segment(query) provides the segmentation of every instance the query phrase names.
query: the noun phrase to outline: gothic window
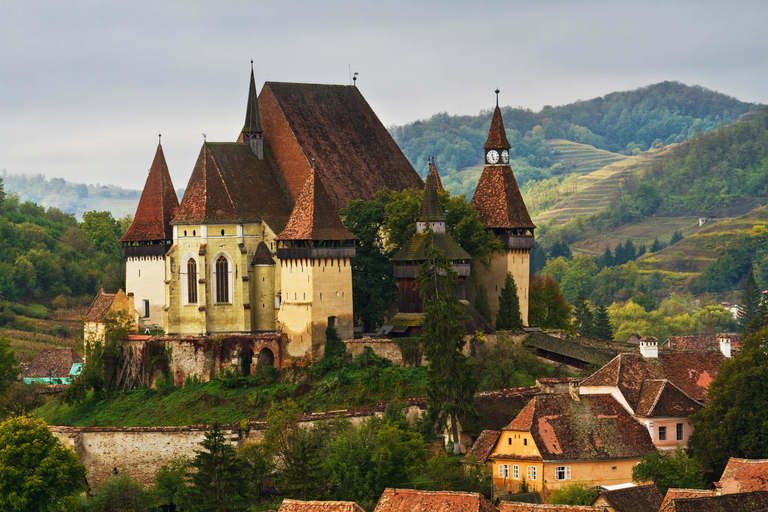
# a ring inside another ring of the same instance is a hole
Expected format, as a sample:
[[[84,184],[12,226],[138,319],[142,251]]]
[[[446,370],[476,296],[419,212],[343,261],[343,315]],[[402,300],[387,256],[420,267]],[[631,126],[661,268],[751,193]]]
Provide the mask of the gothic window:
[[[187,301],[189,304],[193,304],[197,303],[197,268],[196,261],[191,257],[187,262]]]
[[[215,264],[216,274],[216,302],[221,303],[225,303],[229,302],[229,274],[228,261],[226,257],[222,255],[217,259]]]

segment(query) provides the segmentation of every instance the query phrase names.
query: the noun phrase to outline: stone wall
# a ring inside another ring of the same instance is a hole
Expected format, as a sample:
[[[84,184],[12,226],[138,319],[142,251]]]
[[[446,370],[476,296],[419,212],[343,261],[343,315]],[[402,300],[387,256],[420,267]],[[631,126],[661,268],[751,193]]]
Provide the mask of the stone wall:
[[[86,480],[93,489],[115,472],[128,474],[133,478],[145,484],[151,484],[160,467],[172,460],[181,456],[193,458],[210,426],[201,425],[176,427],[82,427],[50,426],[51,430],[64,445],[74,450],[88,471]],[[338,417],[345,417],[354,425],[358,425],[370,417],[383,415],[385,404],[381,403],[376,408],[338,411],[300,415],[300,425],[308,427],[319,421],[324,421]],[[262,441],[267,424],[263,422],[252,422],[249,431],[243,432],[235,425],[222,426],[222,430],[233,447],[249,442]],[[414,421],[425,406],[424,401],[410,400],[407,408],[404,412],[409,421]]]
[[[361,339],[345,340],[346,350],[353,358],[363,353],[366,347],[370,347],[374,354],[379,357],[386,358],[396,365],[403,365],[403,360],[401,351],[398,345],[395,341],[388,339],[366,338]]]

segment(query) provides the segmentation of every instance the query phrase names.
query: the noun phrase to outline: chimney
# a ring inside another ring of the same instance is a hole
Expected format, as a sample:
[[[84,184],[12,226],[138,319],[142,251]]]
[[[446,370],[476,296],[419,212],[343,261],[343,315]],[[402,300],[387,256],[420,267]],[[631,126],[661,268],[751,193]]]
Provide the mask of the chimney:
[[[719,335],[719,341],[720,349],[723,355],[727,358],[731,358],[731,337],[725,334]]]
[[[658,358],[658,342],[656,338],[652,337],[643,337],[640,341],[640,351],[644,358]]]

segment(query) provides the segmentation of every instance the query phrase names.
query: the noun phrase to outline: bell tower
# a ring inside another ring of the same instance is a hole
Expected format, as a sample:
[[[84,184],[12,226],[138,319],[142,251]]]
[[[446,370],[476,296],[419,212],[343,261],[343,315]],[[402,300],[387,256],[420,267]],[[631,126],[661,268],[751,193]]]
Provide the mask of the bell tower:
[[[253,62],[251,59],[251,71],[249,91],[246,113],[245,123],[238,142],[243,142],[249,145],[253,153],[259,160],[263,160],[263,133],[258,102],[258,97],[255,82],[253,67]]]
[[[494,233],[502,243],[503,249],[494,253],[488,268],[474,261],[472,271],[477,277],[478,284],[482,284],[487,293],[492,316],[494,323],[499,307],[499,296],[507,274],[511,272],[517,287],[523,325],[528,325],[528,296],[530,276],[530,252],[533,247],[535,226],[530,218],[509,163],[509,151],[511,146],[507,139],[498,99],[499,90],[496,89],[496,105],[491,122],[488,137],[484,145],[485,155],[485,165],[472,199],[471,203],[479,213],[486,229]],[[469,299],[475,301],[477,289],[473,289]]]

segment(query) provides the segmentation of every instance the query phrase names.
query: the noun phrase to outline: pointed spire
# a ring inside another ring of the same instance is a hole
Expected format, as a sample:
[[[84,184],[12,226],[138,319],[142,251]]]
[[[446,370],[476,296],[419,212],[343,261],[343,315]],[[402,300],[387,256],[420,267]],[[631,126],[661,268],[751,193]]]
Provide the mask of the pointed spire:
[[[253,68],[253,62],[251,59],[251,70],[249,92],[246,113],[245,123],[242,131],[244,135],[261,133],[262,129],[258,102],[258,98]]]
[[[274,239],[279,240],[339,241],[356,239],[355,235],[349,232],[343,224],[324,186],[316,169],[312,165],[302,191],[296,202],[286,228]]]
[[[443,222],[447,219],[445,213],[440,203],[437,191],[436,178],[430,173],[427,177],[424,194],[417,220],[421,222]]]
[[[506,135],[504,124],[502,118],[500,109],[498,105],[498,97],[499,89],[496,90],[497,98],[497,104],[494,111],[489,131],[489,134],[483,148],[487,150],[493,149],[498,150],[510,149],[511,147]]]
[[[158,143],[157,150],[146,180],[133,222],[121,239],[122,242],[155,241],[172,239],[172,226],[169,224],[178,211],[179,204],[164,156],[161,144]]]
[[[435,164],[435,156],[431,156],[429,163],[429,174],[434,177],[436,183],[436,187],[438,192],[443,192],[444,190],[438,171]]]

